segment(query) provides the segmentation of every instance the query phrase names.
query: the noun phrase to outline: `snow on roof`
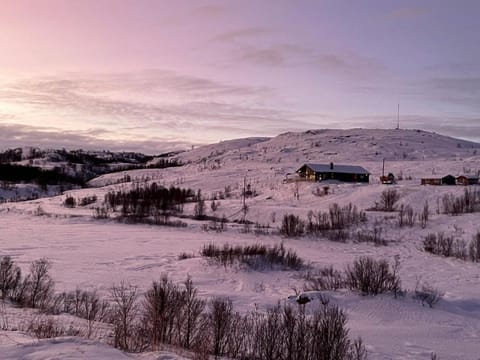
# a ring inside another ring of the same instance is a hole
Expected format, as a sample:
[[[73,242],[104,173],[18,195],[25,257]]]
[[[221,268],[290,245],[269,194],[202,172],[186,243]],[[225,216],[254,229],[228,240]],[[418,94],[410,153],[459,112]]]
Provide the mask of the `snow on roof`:
[[[333,164],[333,169],[331,169],[331,164],[321,164],[307,163],[303,166],[306,166],[316,172],[334,172],[338,173],[359,174],[370,174],[367,170],[360,166],[348,165],[339,165]]]

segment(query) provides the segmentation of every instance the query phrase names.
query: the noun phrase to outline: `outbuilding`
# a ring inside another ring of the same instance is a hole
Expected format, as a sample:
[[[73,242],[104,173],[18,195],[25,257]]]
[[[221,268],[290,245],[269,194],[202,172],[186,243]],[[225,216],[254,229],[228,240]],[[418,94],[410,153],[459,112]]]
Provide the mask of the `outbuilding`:
[[[479,179],[477,176],[471,175],[461,175],[456,178],[456,184],[459,185],[475,185],[479,183]]]

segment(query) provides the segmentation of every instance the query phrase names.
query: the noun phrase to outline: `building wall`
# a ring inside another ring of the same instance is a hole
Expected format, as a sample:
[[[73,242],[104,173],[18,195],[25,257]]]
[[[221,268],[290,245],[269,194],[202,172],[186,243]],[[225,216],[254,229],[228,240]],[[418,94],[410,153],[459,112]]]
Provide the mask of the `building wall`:
[[[331,179],[346,182],[364,182],[368,183],[369,181],[369,175],[367,174],[356,174],[342,173],[328,172],[326,173],[318,173],[317,180],[329,180]]]

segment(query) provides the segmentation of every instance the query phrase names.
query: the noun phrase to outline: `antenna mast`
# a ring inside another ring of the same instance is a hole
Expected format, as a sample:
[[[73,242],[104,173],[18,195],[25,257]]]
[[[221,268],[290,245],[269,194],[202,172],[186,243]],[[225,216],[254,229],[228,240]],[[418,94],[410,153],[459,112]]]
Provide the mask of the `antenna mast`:
[[[400,129],[399,125],[400,127],[399,122],[399,105],[398,103],[397,116],[397,125],[396,129],[398,130]]]

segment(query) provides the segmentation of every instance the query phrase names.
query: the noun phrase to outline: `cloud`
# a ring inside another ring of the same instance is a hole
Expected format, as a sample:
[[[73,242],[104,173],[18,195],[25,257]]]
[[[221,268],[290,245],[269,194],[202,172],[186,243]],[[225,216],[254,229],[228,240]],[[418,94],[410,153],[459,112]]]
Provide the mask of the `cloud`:
[[[407,129],[419,129],[436,132],[445,135],[464,139],[480,143],[480,117],[444,116],[432,116],[411,114],[409,115],[402,115],[400,121],[400,127]],[[393,128],[397,125],[395,116],[358,116],[346,119],[342,123],[342,127],[386,128]]]
[[[44,148],[57,148],[99,150],[126,151],[139,151],[148,154],[158,154],[174,150],[179,150],[188,148],[192,144],[190,143],[157,137],[142,140],[136,140],[127,142],[101,139],[103,135],[109,134],[109,131],[104,129],[91,129],[85,132],[73,131],[61,131],[51,128],[47,128],[28,126],[16,124],[0,124],[0,142],[2,149],[28,146]]]
[[[480,110],[480,77],[476,76],[476,77],[453,76],[449,77],[436,77],[430,78],[410,84],[411,88],[415,90],[421,97],[438,103],[443,106],[446,104],[452,105],[478,113]],[[453,106],[451,110],[456,110]]]
[[[212,42],[224,42],[229,43],[237,41],[242,39],[255,38],[274,32],[270,29],[262,27],[253,27],[249,28],[225,32],[212,38]]]
[[[14,104],[22,108],[22,121],[8,121],[28,125],[42,121],[51,129],[32,130],[43,143],[65,143],[86,144],[92,148],[96,141],[100,144],[107,143],[118,148],[122,140],[125,146],[135,144],[144,149],[152,137],[154,142],[174,142],[174,145],[192,143],[207,143],[226,138],[257,135],[272,135],[292,127],[292,120],[299,117],[298,113],[278,108],[267,101],[274,93],[268,88],[238,86],[216,82],[209,79],[179,75],[173,72],[152,70],[147,72],[106,75],[71,74],[65,77],[52,77],[36,78],[14,83],[0,90],[0,102]],[[37,137],[25,138],[28,131],[18,127],[16,140],[32,140]],[[299,120],[294,123],[296,128],[308,127],[308,121]]]
[[[347,78],[354,80],[363,80],[383,77],[386,73],[386,68],[381,64],[370,58],[366,57],[350,52],[330,52],[320,51],[294,44],[284,43],[263,47],[243,46],[234,50],[234,63],[249,63],[255,65],[272,67],[307,67],[311,70],[317,70],[317,73],[327,76]]]

